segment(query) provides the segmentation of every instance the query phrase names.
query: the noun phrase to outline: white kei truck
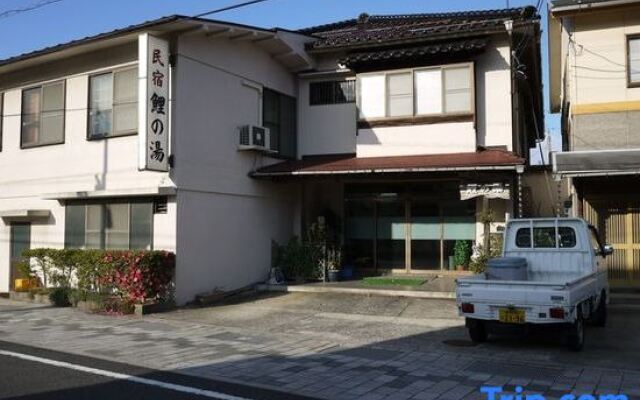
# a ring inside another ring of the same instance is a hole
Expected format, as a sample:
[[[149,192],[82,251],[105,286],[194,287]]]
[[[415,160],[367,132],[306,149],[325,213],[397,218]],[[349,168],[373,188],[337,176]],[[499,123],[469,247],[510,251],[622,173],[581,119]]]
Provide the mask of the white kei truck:
[[[590,320],[596,326],[606,325],[609,290],[605,257],[613,253],[613,247],[602,244],[595,228],[580,218],[536,218],[532,219],[513,219],[507,222],[504,232],[502,257],[489,260],[486,271],[469,277],[458,278],[456,284],[456,296],[459,315],[464,316],[470,337],[476,343],[485,341],[492,330],[500,330],[507,325],[528,329],[534,325],[561,328],[566,334],[568,348],[577,351],[582,350],[585,338],[585,321]]]

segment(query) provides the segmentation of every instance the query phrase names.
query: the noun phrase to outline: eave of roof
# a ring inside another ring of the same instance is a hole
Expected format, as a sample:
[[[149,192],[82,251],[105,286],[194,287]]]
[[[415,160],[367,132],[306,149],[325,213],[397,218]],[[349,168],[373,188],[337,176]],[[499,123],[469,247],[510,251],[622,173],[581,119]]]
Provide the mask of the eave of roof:
[[[592,10],[636,4],[640,3],[640,0],[558,0],[554,1],[551,1],[549,9],[552,14],[565,13],[572,13],[576,11],[581,11]]]
[[[258,178],[279,177],[338,175],[354,175],[390,173],[438,172],[453,171],[487,171],[514,170],[525,163],[525,160],[510,152],[503,150],[490,149],[476,152],[462,153],[440,154],[358,158],[355,154],[339,155],[309,156],[299,160],[291,160],[261,168],[251,173],[252,177]]]
[[[385,62],[395,60],[401,60],[422,59],[444,54],[465,53],[472,53],[484,51],[488,42],[487,38],[474,38],[463,40],[455,40],[421,46],[366,52],[353,53],[341,59],[339,63],[351,68],[363,63],[369,65],[376,62]]]
[[[171,24],[185,23],[186,24],[192,23],[224,25],[233,28],[250,30],[267,33],[276,34],[280,31],[300,35],[308,36],[303,33],[280,28],[264,28],[248,25],[224,21],[180,15],[173,15],[151,20],[106,32],[82,38],[17,55],[0,61],[0,69],[6,66],[41,57],[97,42],[120,38],[137,32],[154,29],[158,29],[166,27],[167,31],[171,31]]]

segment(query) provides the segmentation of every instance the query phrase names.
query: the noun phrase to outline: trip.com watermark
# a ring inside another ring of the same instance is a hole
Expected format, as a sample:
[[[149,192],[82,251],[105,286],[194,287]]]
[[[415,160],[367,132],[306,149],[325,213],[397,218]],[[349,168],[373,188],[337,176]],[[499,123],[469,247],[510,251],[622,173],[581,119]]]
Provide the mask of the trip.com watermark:
[[[509,393],[503,392],[502,387],[496,386],[482,386],[480,389],[481,393],[487,394],[486,400],[547,400],[542,394],[530,394],[524,393],[523,387],[517,386],[515,389],[515,393]],[[623,394],[601,394],[597,395],[589,394],[566,394],[560,397],[560,400],[628,400],[627,396]]]

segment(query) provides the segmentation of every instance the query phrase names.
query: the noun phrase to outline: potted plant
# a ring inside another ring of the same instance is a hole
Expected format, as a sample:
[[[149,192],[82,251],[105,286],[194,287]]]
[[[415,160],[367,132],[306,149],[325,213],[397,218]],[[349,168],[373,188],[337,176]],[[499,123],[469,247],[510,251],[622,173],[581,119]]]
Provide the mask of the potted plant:
[[[329,246],[327,248],[326,260],[327,266],[327,277],[329,282],[337,282],[340,274],[340,268],[342,255],[341,249],[337,247]]]
[[[471,256],[471,246],[468,240],[456,240],[454,247],[453,262],[459,272],[465,270],[469,263]]]

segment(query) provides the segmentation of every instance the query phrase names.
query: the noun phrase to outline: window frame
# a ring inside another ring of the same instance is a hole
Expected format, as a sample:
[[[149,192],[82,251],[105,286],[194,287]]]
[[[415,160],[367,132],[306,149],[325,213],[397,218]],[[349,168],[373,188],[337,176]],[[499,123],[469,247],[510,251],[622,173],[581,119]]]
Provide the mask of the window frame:
[[[434,117],[439,118],[469,116],[475,116],[477,112],[476,109],[476,98],[475,63],[471,61],[466,62],[400,69],[369,72],[358,74],[356,78],[356,103],[358,110],[358,122],[365,122],[390,121],[396,120],[417,119]],[[447,69],[455,69],[468,66],[470,78],[470,106],[468,112],[446,112],[446,85],[444,71]],[[417,113],[416,98],[418,92],[416,89],[416,71],[440,70],[441,95],[442,112],[438,113]],[[389,92],[389,76],[406,73],[411,73],[412,86],[412,106],[413,114],[405,116],[389,116],[389,106],[388,102]],[[360,77],[367,76],[380,76],[384,76],[385,82],[385,94],[383,99],[384,103],[385,116],[381,117],[373,117],[367,118],[362,116],[361,110],[362,102],[362,87]]]
[[[629,34],[625,35],[626,57],[626,74],[627,88],[635,88],[640,87],[640,80],[636,81],[635,82],[631,80],[631,40],[640,40],[640,33],[635,33],[633,34]]]
[[[115,133],[115,98],[116,82],[115,77],[116,73],[121,72],[139,69],[136,65],[129,65],[88,74],[87,93],[87,116],[86,137],[87,141],[96,141],[122,137],[135,136],[139,134],[139,126],[137,126],[133,129],[122,133]],[[94,77],[102,76],[105,75],[111,75],[111,87],[112,91],[111,108],[111,127],[112,133],[104,136],[91,136],[91,114],[92,110],[91,105],[92,87],[91,82]],[[136,101],[137,104],[138,102],[137,113],[139,108],[139,92]],[[137,80],[136,83],[136,90],[139,91]],[[140,119],[140,115],[137,116],[138,122]]]
[[[67,112],[66,114],[67,96],[67,79],[57,79],[59,80],[48,81],[48,82],[22,88],[20,92],[21,96],[20,101],[20,149],[22,150],[43,147],[65,144],[66,138],[66,120]],[[40,115],[38,133],[38,138],[40,138],[42,129],[42,119],[44,96],[44,88],[46,87],[55,85],[62,83],[63,88],[62,93],[62,106],[63,104],[62,112],[63,116],[62,121],[62,137],[60,141],[50,143],[38,144],[39,143],[25,145],[23,141],[23,125],[25,113],[24,112],[24,93],[31,90],[38,89],[40,90],[40,109],[39,113]]]
[[[295,120],[294,126],[295,128],[293,149],[294,147],[294,155],[283,155],[281,151],[282,145],[281,137],[279,135],[277,144],[279,148],[276,149],[270,148],[276,152],[269,155],[269,157],[288,160],[291,159],[296,159],[298,154],[299,131],[298,126],[299,121],[298,114],[298,98],[287,94],[269,87],[263,86],[261,97],[261,126],[266,127],[265,120],[266,111],[265,103],[267,97],[265,93],[270,91],[272,95],[277,95],[278,101],[277,107],[278,119],[277,124],[271,124],[278,126],[280,135],[283,124],[281,119],[282,113],[282,97],[286,97],[292,100],[294,106],[293,117]],[[273,142],[273,133],[270,127],[270,147]]]
[[[108,216],[108,206],[116,204],[127,205],[127,249],[118,249],[121,250],[147,250],[145,249],[132,249],[131,245],[133,241],[131,236],[132,232],[133,215],[132,208],[134,204],[148,204],[150,212],[150,223],[149,250],[154,250],[155,220],[154,204],[156,200],[152,198],[122,199],[79,201],[70,203],[65,206],[65,239],[65,248],[77,248],[75,247],[68,247],[68,239],[67,232],[68,228],[66,220],[67,215],[66,210],[67,206],[78,206],[84,208],[84,224],[83,231],[84,233],[82,249],[115,250],[107,248],[107,239],[109,230],[106,224]],[[89,208],[92,206],[98,206],[100,210],[100,225],[99,230],[90,230],[88,224]],[[98,232],[100,244],[98,248],[87,246],[87,232]]]
[[[579,250],[578,246],[579,242],[578,232],[576,230],[574,226],[561,225],[546,225],[540,226],[531,225],[520,227],[516,230],[513,238],[513,242],[516,248],[523,251],[528,251],[539,250],[548,251],[552,250],[573,251]],[[536,229],[554,229],[554,246],[536,246],[536,238],[534,233]],[[573,246],[567,247],[561,246],[560,233],[560,229],[568,229],[573,233],[572,236],[574,240]],[[528,232],[528,246],[520,246],[518,240],[520,233],[524,231]]]
[[[331,79],[311,81],[309,83],[309,107],[327,106],[340,105],[351,104],[355,104],[357,100],[357,91],[356,86],[357,86],[355,78],[348,78],[344,79]],[[327,85],[329,84],[333,86],[334,97],[332,102],[314,102],[313,91],[315,85]],[[336,101],[335,91],[342,83],[346,84],[353,85],[352,92],[353,99],[351,100],[345,95],[345,101]]]

